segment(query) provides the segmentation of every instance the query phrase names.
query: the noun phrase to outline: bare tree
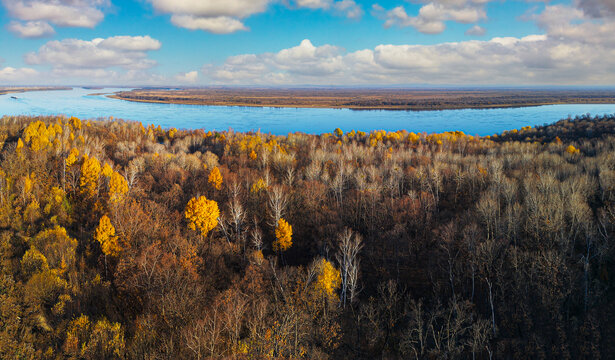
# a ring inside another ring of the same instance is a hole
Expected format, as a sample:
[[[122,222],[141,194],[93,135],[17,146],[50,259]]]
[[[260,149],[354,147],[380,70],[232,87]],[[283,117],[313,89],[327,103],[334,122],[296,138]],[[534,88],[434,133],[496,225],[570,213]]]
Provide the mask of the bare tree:
[[[347,229],[338,237],[339,249],[336,257],[340,265],[341,271],[341,298],[342,306],[345,308],[348,297],[351,303],[354,301],[359,292],[358,285],[358,279],[359,263],[358,254],[362,247],[362,240],[360,234],[354,234],[351,229]]]
[[[268,192],[268,198],[269,213],[271,221],[269,225],[276,228],[278,222],[283,215],[286,209],[288,203],[288,199],[283,190],[280,186],[272,186]]]

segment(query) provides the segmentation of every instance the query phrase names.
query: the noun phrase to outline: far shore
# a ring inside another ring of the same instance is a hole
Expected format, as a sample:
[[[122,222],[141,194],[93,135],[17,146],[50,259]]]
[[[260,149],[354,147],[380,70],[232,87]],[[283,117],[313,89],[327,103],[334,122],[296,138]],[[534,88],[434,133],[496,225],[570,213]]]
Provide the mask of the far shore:
[[[45,91],[66,90],[70,90],[73,88],[69,87],[0,87],[0,95],[2,95],[20,93],[36,91]]]
[[[567,104],[615,104],[615,91],[607,90],[563,90],[559,91],[525,90],[436,90],[356,89],[199,89],[177,90],[155,89],[138,89],[106,95],[110,98],[134,102],[170,104],[217,106],[295,108],[316,108],[366,110],[402,110],[411,111],[473,109],[512,108]]]

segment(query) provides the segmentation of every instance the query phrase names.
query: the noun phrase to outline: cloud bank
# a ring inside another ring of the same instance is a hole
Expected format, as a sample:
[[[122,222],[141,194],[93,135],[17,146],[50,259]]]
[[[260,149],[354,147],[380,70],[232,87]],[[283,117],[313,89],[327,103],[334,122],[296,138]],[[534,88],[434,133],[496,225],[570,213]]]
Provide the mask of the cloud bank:
[[[175,26],[193,30],[201,30],[217,34],[226,34],[250,30],[244,23],[246,18],[266,11],[269,5],[279,2],[275,0],[156,0],[146,0],[158,13],[171,15],[171,21]],[[285,3],[296,8],[319,9],[332,12],[353,19],[360,18],[363,14],[362,8],[353,0],[292,0]]]
[[[15,83],[19,83],[23,81],[29,81],[35,77],[39,73],[35,70],[30,68],[20,68],[7,67],[3,68],[0,68],[0,82],[11,84]]]
[[[54,31],[51,24],[64,27],[76,27],[93,28],[104,19],[103,9],[111,4],[107,0],[1,0],[2,5],[7,9],[8,13],[12,18],[17,19],[9,24],[8,29],[21,37],[30,37],[35,38],[53,35]]]
[[[54,80],[82,78],[91,81],[124,84],[132,81],[145,82],[149,83],[155,80],[163,80],[147,71],[157,64],[154,60],[148,58],[148,52],[161,49],[161,42],[148,36],[116,36],[107,38],[98,38],[90,40],[68,39],[57,41],[50,41],[40,47],[38,51],[29,53],[24,56],[25,62],[29,65],[42,65],[51,67],[50,77]]]
[[[282,85],[301,84],[334,85],[346,84],[367,85],[373,84],[386,85],[400,84],[485,85],[536,85],[561,84],[612,85],[615,80],[615,21],[594,21],[580,9],[560,5],[546,6],[542,13],[535,16],[536,23],[545,30],[545,34],[522,37],[501,37],[483,41],[475,40],[427,45],[379,45],[373,48],[349,52],[332,45],[314,46],[310,40],[304,40],[297,46],[274,53],[248,54],[230,57],[221,65],[205,65],[202,70],[204,75],[215,84],[278,84]],[[473,26],[468,32],[472,35],[482,35],[485,29]]]

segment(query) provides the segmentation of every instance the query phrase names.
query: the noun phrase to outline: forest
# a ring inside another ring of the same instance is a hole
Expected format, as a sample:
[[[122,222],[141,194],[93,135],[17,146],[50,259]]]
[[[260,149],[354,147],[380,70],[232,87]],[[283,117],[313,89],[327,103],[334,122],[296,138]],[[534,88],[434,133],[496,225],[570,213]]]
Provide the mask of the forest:
[[[615,116],[584,115],[547,125],[519,129],[481,138],[455,131],[438,134],[377,131],[335,131],[320,135],[293,133],[283,136],[252,132],[165,129],[117,119],[80,120],[74,117],[3,117],[0,122],[0,359],[610,359],[615,355]]]

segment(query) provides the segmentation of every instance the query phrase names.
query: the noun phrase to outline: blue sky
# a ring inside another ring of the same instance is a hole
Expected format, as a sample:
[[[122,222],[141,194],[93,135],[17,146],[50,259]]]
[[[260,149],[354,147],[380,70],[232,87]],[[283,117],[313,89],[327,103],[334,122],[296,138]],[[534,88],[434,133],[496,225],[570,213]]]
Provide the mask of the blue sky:
[[[611,85],[615,83],[615,59],[615,5],[612,0],[574,0],[570,2],[460,0],[187,0],[0,0],[0,84],[12,85],[49,84],[180,85],[433,85]]]

